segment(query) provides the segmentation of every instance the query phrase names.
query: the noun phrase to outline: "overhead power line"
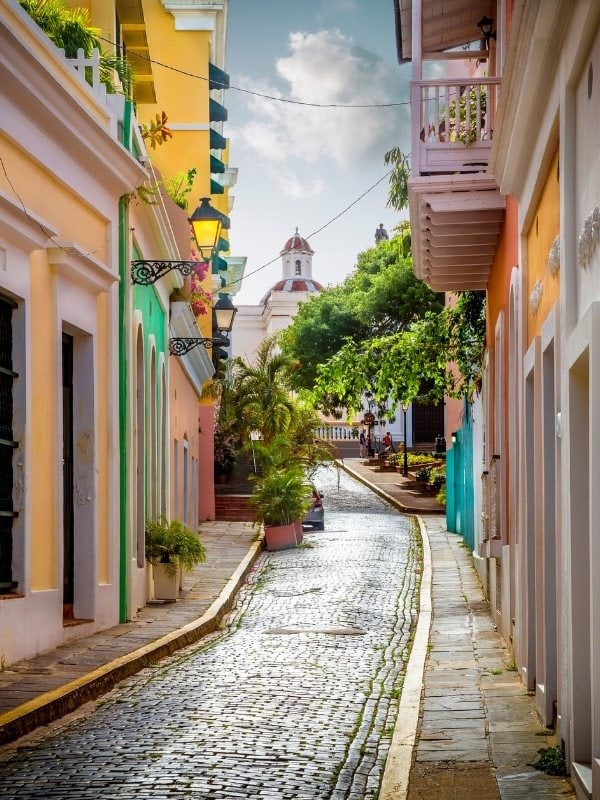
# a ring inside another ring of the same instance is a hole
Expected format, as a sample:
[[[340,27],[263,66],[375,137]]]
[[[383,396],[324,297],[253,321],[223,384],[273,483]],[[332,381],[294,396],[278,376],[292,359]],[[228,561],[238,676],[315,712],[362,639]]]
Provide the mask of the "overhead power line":
[[[372,108],[389,108],[410,105],[410,101],[402,101],[386,103],[365,103],[361,104],[357,103],[350,104],[328,103],[319,103],[279,97],[233,85],[226,86],[223,84],[218,84],[224,88],[246,94],[278,102],[302,106],[320,108],[345,108],[349,109]],[[181,69],[149,57],[137,52],[134,57],[172,71],[182,75],[207,82],[210,80],[207,77]],[[98,35],[98,39],[119,48],[117,43]]]
[[[308,240],[315,236],[341,217],[381,183],[394,171],[391,169],[380,178],[366,190],[357,197],[348,205],[323,225],[304,238]],[[219,289],[213,296],[230,288],[241,282],[245,278],[250,277],[261,271],[275,262],[283,255],[280,253],[272,259],[246,274],[243,277],[229,283]],[[284,251],[284,255],[291,251]]]

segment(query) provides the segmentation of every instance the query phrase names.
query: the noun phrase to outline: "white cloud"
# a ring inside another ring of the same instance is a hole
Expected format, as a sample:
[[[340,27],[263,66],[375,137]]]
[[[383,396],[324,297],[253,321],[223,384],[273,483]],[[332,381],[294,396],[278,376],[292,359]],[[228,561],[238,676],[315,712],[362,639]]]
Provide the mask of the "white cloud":
[[[320,191],[320,181],[307,178],[307,166],[325,158],[344,169],[368,160],[383,163],[383,153],[395,144],[408,142],[408,106],[397,106],[390,108],[321,108],[277,102],[254,96],[248,100],[247,106],[251,121],[236,129],[236,140],[263,161],[286,166],[279,176],[280,183],[294,196],[303,183],[309,186],[302,191],[314,194]],[[406,83],[401,82],[399,69],[382,61],[376,54],[355,46],[352,39],[335,30],[322,30],[315,33],[293,32],[287,42],[291,54],[278,60],[276,66],[277,76],[287,85],[283,92],[265,84],[236,80],[236,84],[252,90],[276,96],[284,96],[300,102],[338,105],[359,104],[384,104],[408,99]]]
[[[277,181],[286,195],[295,198],[303,198],[314,197],[320,194],[325,187],[325,183],[320,178],[315,178],[307,180],[304,176],[301,178],[291,169],[284,170],[272,170],[272,178]]]

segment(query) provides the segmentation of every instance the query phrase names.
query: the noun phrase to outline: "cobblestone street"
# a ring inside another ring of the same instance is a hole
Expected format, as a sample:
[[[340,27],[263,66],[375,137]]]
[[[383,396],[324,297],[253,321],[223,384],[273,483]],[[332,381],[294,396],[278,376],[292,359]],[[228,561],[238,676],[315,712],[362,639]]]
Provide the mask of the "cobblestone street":
[[[120,798],[288,798],[296,800],[376,798],[394,727],[416,606],[419,553],[413,523],[345,474],[329,473],[318,482],[325,494],[326,532],[305,533],[304,544],[294,550],[262,554],[223,631],[125,682],[81,715],[0,755],[0,797],[5,798]]]

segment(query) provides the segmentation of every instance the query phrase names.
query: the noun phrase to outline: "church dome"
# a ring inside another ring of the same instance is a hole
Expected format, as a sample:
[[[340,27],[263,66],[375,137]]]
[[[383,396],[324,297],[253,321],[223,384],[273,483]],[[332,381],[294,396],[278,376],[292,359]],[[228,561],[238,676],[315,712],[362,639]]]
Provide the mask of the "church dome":
[[[270,288],[261,301],[263,305],[271,293],[276,292],[285,292],[292,293],[297,292],[316,293],[323,290],[323,286],[312,278],[298,277],[284,279],[279,281]]]
[[[299,235],[297,227],[294,235],[287,240],[281,252],[282,256],[285,253],[292,251],[298,251],[310,254],[314,253],[308,241]]]

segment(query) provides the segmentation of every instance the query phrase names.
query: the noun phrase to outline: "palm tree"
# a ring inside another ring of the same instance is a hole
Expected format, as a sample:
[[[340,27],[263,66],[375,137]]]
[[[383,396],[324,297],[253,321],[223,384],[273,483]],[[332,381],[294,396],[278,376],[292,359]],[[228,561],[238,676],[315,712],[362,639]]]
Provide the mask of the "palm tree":
[[[288,376],[291,365],[289,358],[276,351],[276,336],[266,338],[259,346],[254,367],[238,358],[234,363],[232,380],[235,399],[235,406],[239,411],[238,421],[243,433],[242,440],[247,439],[251,431],[260,431],[264,442],[271,443],[279,434],[285,434],[290,428],[296,416],[296,404],[290,392]]]

